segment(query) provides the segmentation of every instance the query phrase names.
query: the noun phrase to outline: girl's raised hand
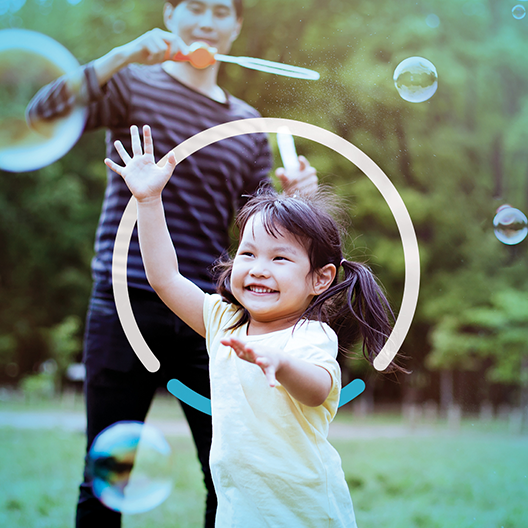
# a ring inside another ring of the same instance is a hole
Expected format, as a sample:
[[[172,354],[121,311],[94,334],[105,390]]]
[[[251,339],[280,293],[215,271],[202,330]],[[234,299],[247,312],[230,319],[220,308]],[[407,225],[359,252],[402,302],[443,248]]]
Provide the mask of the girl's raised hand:
[[[233,337],[221,339],[221,343],[226,346],[230,346],[234,350],[238,357],[244,360],[257,365],[262,369],[271,388],[279,385],[276,377],[276,373],[281,364],[281,360],[279,351],[266,346],[250,346],[239,339]]]
[[[119,140],[114,143],[116,150],[124,163],[124,167],[119,165],[107,158],[103,161],[109,168],[121,176],[138,202],[146,202],[159,198],[163,189],[170,178],[176,165],[175,155],[170,151],[166,164],[161,167],[156,164],[154,157],[154,150],[150,126],[146,125],[143,127],[144,149],[143,154],[138,128],[134,124],[131,128],[132,158],[127,152]]]

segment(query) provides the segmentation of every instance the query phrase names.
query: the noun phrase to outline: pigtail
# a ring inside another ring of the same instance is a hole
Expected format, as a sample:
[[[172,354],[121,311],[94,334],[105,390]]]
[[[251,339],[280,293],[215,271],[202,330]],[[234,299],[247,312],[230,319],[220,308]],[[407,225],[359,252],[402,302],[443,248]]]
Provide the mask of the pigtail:
[[[363,354],[371,363],[383,347],[391,332],[391,318],[394,319],[394,315],[384,294],[370,269],[365,265],[355,262],[342,260],[341,265],[344,271],[344,276],[342,281],[336,283],[316,298],[305,313],[303,317],[314,318],[327,322],[337,334],[341,348],[345,350],[353,343],[361,340],[363,344]]]

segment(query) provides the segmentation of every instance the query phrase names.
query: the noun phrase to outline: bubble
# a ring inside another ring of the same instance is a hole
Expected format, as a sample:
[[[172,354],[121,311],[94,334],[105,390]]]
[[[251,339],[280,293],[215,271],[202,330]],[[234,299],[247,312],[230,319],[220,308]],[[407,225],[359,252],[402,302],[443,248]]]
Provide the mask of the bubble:
[[[8,10],[12,13],[14,13],[18,11],[25,5],[26,1],[27,0],[8,0],[4,3],[7,4]]]
[[[518,4],[512,8],[512,14],[515,19],[521,19],[525,17],[526,13],[526,9],[522,5]]]
[[[143,422],[124,421],[115,423],[100,433],[93,442],[88,454],[88,469],[91,476],[92,488],[95,495],[104,505],[113,510],[128,514],[145,512],[154,508],[163,502],[169,495],[172,489],[171,466],[171,448],[159,430]]]
[[[114,32],[118,34],[123,32],[126,28],[126,22],[125,22],[122,20],[115,20],[117,21],[113,22],[112,28]]]
[[[436,28],[440,25],[440,21],[439,17],[435,14],[429,14],[426,18],[425,23],[426,21],[427,26],[431,27],[432,28]]]
[[[27,105],[39,89],[64,74],[72,74],[79,71],[79,64],[70,52],[60,44],[49,37],[40,33],[23,29],[0,30],[0,169],[15,172],[36,170],[55,161],[64,155],[76,142],[83,130],[87,109],[78,105],[61,117],[32,123],[31,129],[26,122],[25,113]]]
[[[396,87],[400,95],[404,100],[415,103],[424,102],[433,96],[437,89],[438,83],[438,76],[435,66],[428,60],[422,57],[411,57],[402,61],[396,68],[394,72],[393,79]]]
[[[497,209],[497,213],[493,220],[494,230],[495,235],[499,241],[507,245],[514,245],[523,241],[526,237],[528,233],[528,221],[526,216],[519,210],[508,205],[503,205]]]

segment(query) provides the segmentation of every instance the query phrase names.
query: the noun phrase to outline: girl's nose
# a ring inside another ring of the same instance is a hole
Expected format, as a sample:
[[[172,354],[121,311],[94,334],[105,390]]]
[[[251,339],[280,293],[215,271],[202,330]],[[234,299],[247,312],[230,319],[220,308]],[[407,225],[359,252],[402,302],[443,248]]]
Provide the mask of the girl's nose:
[[[256,261],[251,268],[249,272],[251,276],[258,277],[269,277],[270,275],[269,269],[262,262]]]

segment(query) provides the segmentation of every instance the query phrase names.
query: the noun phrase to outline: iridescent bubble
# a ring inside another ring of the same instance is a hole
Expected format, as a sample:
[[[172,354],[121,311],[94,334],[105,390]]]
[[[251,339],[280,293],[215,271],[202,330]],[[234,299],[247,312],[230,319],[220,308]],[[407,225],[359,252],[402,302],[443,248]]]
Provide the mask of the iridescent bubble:
[[[503,205],[497,209],[497,213],[493,220],[494,230],[495,235],[499,241],[507,245],[514,245],[523,241],[526,237],[528,233],[528,220],[524,213],[519,210],[508,205]]]
[[[396,68],[394,72],[393,79],[396,87],[400,95],[404,100],[415,103],[426,101],[433,96],[437,89],[438,83],[438,76],[435,66],[428,60],[422,57],[411,57],[402,61]]]
[[[128,514],[138,513],[148,511],[162,503],[169,495],[172,489],[171,466],[171,448],[159,430],[143,422],[125,421],[115,423],[100,433],[93,442],[88,454],[88,467],[94,494],[104,505],[113,510]]]
[[[72,81],[79,70],[79,64],[70,52],[60,44],[49,37],[37,32],[20,29],[0,29],[0,169],[15,172],[36,170],[57,160],[70,150],[82,133],[86,117],[86,108],[76,101],[74,107],[59,117],[39,120],[28,126],[25,114],[27,105],[39,89],[64,74],[71,74]]]
[[[512,8],[512,14],[515,19],[521,19],[525,17],[526,13],[526,9],[522,5],[518,4]]]

